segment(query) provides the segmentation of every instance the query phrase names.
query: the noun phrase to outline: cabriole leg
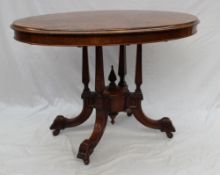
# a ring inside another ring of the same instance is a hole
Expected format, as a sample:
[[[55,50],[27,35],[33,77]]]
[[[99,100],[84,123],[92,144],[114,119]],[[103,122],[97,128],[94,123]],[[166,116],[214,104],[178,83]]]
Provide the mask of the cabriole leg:
[[[86,165],[89,164],[90,159],[89,158],[91,154],[92,154],[94,149],[99,142],[104,132],[107,122],[108,116],[106,112],[102,110],[96,110],[96,119],[94,129],[92,134],[89,139],[84,140],[81,144],[79,148],[78,154],[77,157],[83,160]]]
[[[136,119],[145,126],[148,127],[156,129],[160,129],[163,132],[165,132],[168,138],[172,138],[173,136],[172,132],[175,132],[175,129],[171,121],[168,117],[165,117],[159,120],[155,120],[151,119],[145,115],[142,109],[141,104],[142,96],[141,87],[140,89],[142,82],[142,45],[138,43],[137,48],[136,67],[135,81],[136,87],[133,100],[135,104],[134,106],[136,107],[132,108],[132,111]]]
[[[103,56],[102,46],[96,46],[96,61],[95,80],[95,90],[96,96],[95,100],[96,114],[96,119],[94,129],[92,134],[89,139],[84,140],[81,144],[79,148],[79,151],[77,157],[83,160],[86,165],[89,164],[89,158],[93,151],[96,146],[100,140],[104,132],[106,125],[108,117],[108,116],[105,104],[105,99],[103,95],[104,87],[105,89],[104,75]]]
[[[53,135],[56,136],[60,133],[60,130],[70,127],[78,126],[87,120],[91,114],[93,109],[90,104],[90,101],[92,94],[90,91],[89,86],[89,82],[90,80],[89,75],[88,56],[88,51],[87,46],[84,46],[82,49],[82,82],[84,85],[84,89],[82,94],[83,102],[83,108],[81,112],[77,117],[70,119],[63,117],[65,116],[60,115],[56,117],[56,118],[50,127],[51,130],[53,130]]]

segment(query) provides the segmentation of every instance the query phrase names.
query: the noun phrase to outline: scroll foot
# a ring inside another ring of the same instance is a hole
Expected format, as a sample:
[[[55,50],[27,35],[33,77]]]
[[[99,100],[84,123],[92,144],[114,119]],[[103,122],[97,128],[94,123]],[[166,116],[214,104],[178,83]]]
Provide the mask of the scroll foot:
[[[53,130],[53,135],[55,136],[59,135],[60,131],[61,130],[65,128],[66,124],[66,120],[67,120],[64,116],[60,115],[56,117],[56,118],[50,127],[51,130]]]
[[[90,160],[89,158],[93,151],[93,149],[89,140],[87,139],[88,140],[84,140],[81,144],[79,148],[79,152],[78,153],[77,158],[79,158],[83,160],[85,165],[88,165],[90,161]]]
[[[172,138],[173,137],[173,133],[171,133],[176,131],[171,121],[168,117],[166,117],[162,118],[160,121],[159,119],[160,127],[161,132],[165,132],[168,138]]]
[[[60,133],[60,130],[62,130],[66,128],[77,126],[83,123],[84,122],[88,119],[92,112],[93,108],[89,107],[88,105],[84,104],[83,110],[81,112],[77,117],[69,119],[64,117],[65,116],[59,115],[57,116],[54,121],[50,127],[51,130],[53,130],[53,135],[56,136]]]
[[[138,107],[134,109],[133,108],[133,113],[136,119],[145,126],[148,127],[155,129],[159,129],[161,132],[165,132],[168,138],[172,138],[173,137],[173,133],[171,133],[176,131],[171,121],[168,117],[165,117],[159,120],[155,120],[151,119],[144,114],[140,105],[138,105]]]
[[[77,157],[83,160],[86,165],[88,165],[90,160],[89,159],[90,155],[92,154],[94,149],[100,140],[103,134],[107,123],[108,115],[103,111],[96,111],[96,119],[94,129],[92,133],[92,134],[89,139],[84,140],[81,144],[79,148],[79,151]]]

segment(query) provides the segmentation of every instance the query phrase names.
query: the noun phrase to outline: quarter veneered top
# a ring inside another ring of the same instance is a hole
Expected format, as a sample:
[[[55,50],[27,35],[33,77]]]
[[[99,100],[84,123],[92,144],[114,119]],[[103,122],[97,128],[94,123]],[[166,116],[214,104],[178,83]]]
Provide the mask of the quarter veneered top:
[[[37,16],[21,19],[16,21],[12,24],[12,28],[19,31],[34,33],[59,34],[99,34],[120,33],[137,32],[158,31],[179,28],[192,25],[198,23],[198,19],[194,16],[189,14],[173,12],[153,11],[144,11],[126,10],[121,11],[97,11],[75,12],[64,13],[52,14]]]
[[[130,44],[156,42],[182,38],[190,36],[196,33],[196,27],[199,21],[197,17],[189,14],[174,12],[152,11],[130,10],[115,10],[113,11],[89,11],[73,12],[52,14],[37,16],[16,20],[11,26],[15,33],[15,39],[19,41],[31,44],[46,45],[72,46],[99,45]]]

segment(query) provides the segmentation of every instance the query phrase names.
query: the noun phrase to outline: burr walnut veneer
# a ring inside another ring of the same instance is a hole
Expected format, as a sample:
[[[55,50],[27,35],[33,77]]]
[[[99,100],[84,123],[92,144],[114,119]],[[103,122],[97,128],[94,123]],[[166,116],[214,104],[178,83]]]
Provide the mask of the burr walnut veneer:
[[[111,123],[115,123],[115,118],[119,112],[125,112],[129,116],[133,115],[137,120],[145,126],[165,132],[168,138],[172,138],[175,129],[170,119],[167,116],[159,120],[155,120],[151,119],[144,114],[142,108],[141,103],[143,96],[141,89],[142,81],[142,44],[145,43],[165,41],[187,37],[196,33],[196,27],[199,21],[195,16],[189,14],[173,12],[151,11],[126,10],[122,11],[97,11],[77,12],[61,13],[37,16],[16,20],[11,26],[15,33],[14,38],[19,41],[31,44],[39,45],[58,46],[75,46],[82,47],[82,82],[84,85],[84,89],[82,93],[83,105],[81,113],[76,117],[69,119],[61,115],[56,117],[50,128],[55,136],[59,134],[62,129],[79,125],[86,121],[89,117],[94,109],[96,110],[96,118],[94,128],[90,137],[81,143],[77,157],[83,160],[85,164],[89,164],[89,158],[102,136],[106,127],[108,116],[111,118]],[[117,78],[113,66],[109,75],[109,85],[105,86],[103,64],[103,45],[119,45],[119,63],[118,70],[119,82],[116,83]],[[126,72],[126,44],[137,44],[135,81],[136,87],[134,92],[129,91],[128,86],[125,80]],[[90,90],[89,85],[90,77],[89,72],[88,53],[87,46],[95,46],[96,56],[95,87],[94,91]]]

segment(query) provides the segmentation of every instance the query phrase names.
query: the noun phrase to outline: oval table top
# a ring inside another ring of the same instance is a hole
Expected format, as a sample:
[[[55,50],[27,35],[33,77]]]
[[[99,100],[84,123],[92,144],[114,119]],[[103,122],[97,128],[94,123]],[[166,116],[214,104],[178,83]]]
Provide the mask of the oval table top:
[[[75,46],[101,45],[130,44],[155,42],[164,41],[186,37],[196,33],[196,27],[199,22],[198,18],[189,14],[176,12],[154,11],[128,10],[115,10],[111,11],[107,10],[108,11],[89,11],[73,12],[52,14],[36,16],[21,19],[14,21],[11,27],[15,32],[15,40],[32,44],[43,45]]]

